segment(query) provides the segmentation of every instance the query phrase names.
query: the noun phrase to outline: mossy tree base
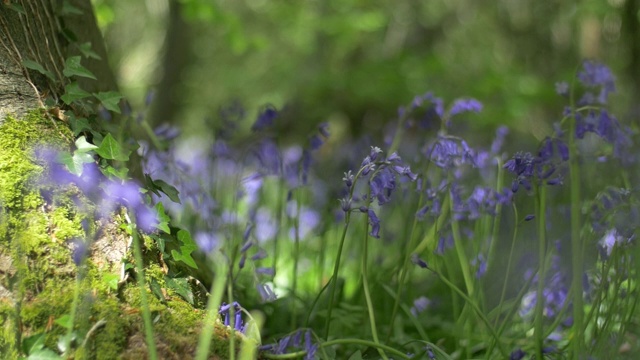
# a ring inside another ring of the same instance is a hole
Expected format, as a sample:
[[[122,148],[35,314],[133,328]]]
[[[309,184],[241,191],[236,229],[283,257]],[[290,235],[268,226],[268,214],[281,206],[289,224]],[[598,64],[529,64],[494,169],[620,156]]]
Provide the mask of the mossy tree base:
[[[7,117],[0,127],[0,243],[0,352],[7,360],[26,356],[35,337],[43,336],[45,348],[60,354],[59,345],[68,331],[66,327],[77,288],[79,296],[74,325],[71,358],[80,359],[142,359],[148,357],[140,306],[140,290],[128,273],[134,270],[123,268],[123,262],[133,263],[130,254],[130,237],[125,230],[127,224],[122,214],[114,214],[107,225],[88,218],[73,200],[82,195],[72,189],[56,189],[42,185],[42,176],[47,165],[39,162],[34,155],[35,150],[44,145],[61,149],[69,149],[74,138],[67,126],[46,116],[40,111],[33,111],[22,120]],[[145,262],[147,285],[153,279],[163,292],[162,301],[147,289],[154,326],[155,339],[159,357],[163,359],[188,359],[194,356],[200,331],[203,325],[204,311],[183,300],[178,294],[164,287],[163,264],[153,241],[145,241]],[[93,221],[93,228],[100,230],[83,265],[78,268],[72,259],[73,239],[85,237],[82,222]],[[217,323],[209,359],[226,359],[229,352],[229,328]],[[236,336],[240,342],[243,336]]]

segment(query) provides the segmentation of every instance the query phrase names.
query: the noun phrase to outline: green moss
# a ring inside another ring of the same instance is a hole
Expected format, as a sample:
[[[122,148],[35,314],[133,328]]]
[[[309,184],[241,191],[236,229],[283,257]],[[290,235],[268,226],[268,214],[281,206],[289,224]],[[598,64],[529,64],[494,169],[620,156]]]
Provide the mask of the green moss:
[[[73,137],[67,128],[48,119],[36,111],[21,120],[8,117],[0,127],[0,206],[0,253],[10,255],[16,272],[2,281],[2,285],[8,288],[17,298],[17,304],[0,297],[0,353],[14,359],[20,356],[18,328],[22,337],[44,333],[46,346],[53,350],[66,329],[52,321],[70,313],[76,284],[77,268],[73,263],[67,241],[84,235],[81,224],[86,215],[76,209],[73,198],[79,195],[77,189],[55,190],[53,201],[43,199],[38,186],[47,165],[34,160],[33,149],[42,144],[44,139],[59,139],[52,146],[62,149],[70,147]],[[140,290],[132,280],[116,290],[105,279],[103,268],[88,260],[83,272],[74,330],[77,336],[74,357],[78,359],[138,359],[147,357],[140,305]],[[183,300],[170,289],[166,289],[164,264],[159,264],[160,257],[155,242],[149,236],[144,236],[144,252],[145,280],[158,286],[164,294],[162,301],[146,288],[154,324],[155,341],[161,358],[191,358],[195,353],[200,331],[203,326],[204,313]],[[229,351],[229,329],[218,322],[211,348],[212,359],[226,359]],[[237,335],[238,349],[243,336]],[[87,204],[89,210],[95,205]]]

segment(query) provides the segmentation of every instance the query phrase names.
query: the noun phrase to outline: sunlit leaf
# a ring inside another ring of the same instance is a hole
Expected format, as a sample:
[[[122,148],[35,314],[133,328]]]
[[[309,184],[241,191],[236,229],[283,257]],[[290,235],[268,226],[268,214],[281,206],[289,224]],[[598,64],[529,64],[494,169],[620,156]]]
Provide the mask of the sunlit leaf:
[[[194,260],[191,256],[191,253],[197,249],[197,245],[195,243],[192,239],[189,232],[185,230],[180,230],[177,235],[178,235],[178,239],[182,244],[180,247],[180,251],[172,250],[171,253],[172,256],[175,261],[181,261],[194,269],[198,269],[197,265]]]
[[[80,136],[77,140],[76,138],[75,144],[77,149],[76,151],[81,153],[85,153],[98,148],[97,146],[86,141],[86,140],[85,136]]]
[[[125,151],[119,143],[115,140],[111,134],[107,134],[96,151],[96,153],[105,159],[110,159],[120,161],[129,161],[129,151]]]
[[[158,222],[156,226],[158,229],[168,234],[170,234],[170,229],[168,225],[170,221],[170,220],[169,216],[165,212],[163,204],[159,201],[154,207],[157,216]]]

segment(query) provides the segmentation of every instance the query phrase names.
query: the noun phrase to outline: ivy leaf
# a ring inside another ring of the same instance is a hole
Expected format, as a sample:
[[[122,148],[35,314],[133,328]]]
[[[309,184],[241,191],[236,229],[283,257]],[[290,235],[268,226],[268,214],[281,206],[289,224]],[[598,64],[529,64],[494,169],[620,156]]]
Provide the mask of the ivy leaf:
[[[194,296],[190,286],[186,278],[174,278],[166,277],[165,282],[168,288],[174,291],[191,304],[194,305]]]
[[[81,56],[73,56],[68,58],[65,62],[65,66],[63,70],[63,74],[67,77],[75,76],[82,77],[90,78],[96,80],[97,80],[94,74],[90,72],[90,71],[80,64],[81,60]]]
[[[73,82],[65,86],[65,94],[61,96],[61,99],[68,105],[75,101],[91,96],[90,93],[80,88],[77,82]]]
[[[162,180],[154,180],[153,183],[157,188],[169,197],[169,199],[176,203],[181,204],[181,202],[179,196],[179,191],[173,186],[169,184]]]
[[[180,247],[180,252],[175,250],[171,250],[171,254],[174,260],[183,262],[194,269],[198,269],[198,268],[194,260],[191,256],[192,252],[197,249],[197,245],[195,243],[192,239],[189,232],[185,230],[180,230],[177,235],[179,240],[182,244]]]
[[[76,138],[75,144],[77,148],[76,152],[83,153],[85,153],[98,148],[98,146],[97,146],[86,141],[86,140],[85,136],[80,136],[77,140]]]
[[[83,169],[83,164],[94,162],[94,158],[91,154],[79,152],[75,151],[73,155],[64,152],[59,154],[58,159],[59,162],[67,166],[69,172],[77,176],[81,176]]]
[[[117,169],[111,166],[108,166],[102,170],[103,174],[108,177],[112,176],[123,180],[127,180],[128,176],[129,169],[125,167],[122,167]]]
[[[89,122],[86,118],[82,117],[76,117],[72,114],[70,114],[69,118],[69,122],[70,126],[73,131],[75,136],[86,130],[90,130],[90,126]]]
[[[77,44],[77,46],[80,52],[87,58],[92,58],[97,60],[101,60],[101,58],[97,53],[92,50],[92,47],[91,42],[86,42],[81,44]]]
[[[168,225],[170,220],[169,216],[166,213],[163,204],[159,201],[154,207],[157,216],[158,222],[156,226],[156,228],[168,234],[170,234],[170,229]]]
[[[119,161],[129,161],[129,152],[124,150],[120,144],[115,140],[111,134],[107,134],[96,151],[96,153],[105,159],[111,159]]]
[[[55,79],[54,74],[47,70],[40,64],[36,62],[31,60],[26,59],[22,61],[22,65],[29,69],[35,70],[44,75],[48,78],[53,81],[55,81]]]
[[[114,112],[120,114],[121,112],[118,104],[122,98],[122,95],[118,92],[112,91],[107,92],[101,92],[93,94],[101,103],[106,109]]]

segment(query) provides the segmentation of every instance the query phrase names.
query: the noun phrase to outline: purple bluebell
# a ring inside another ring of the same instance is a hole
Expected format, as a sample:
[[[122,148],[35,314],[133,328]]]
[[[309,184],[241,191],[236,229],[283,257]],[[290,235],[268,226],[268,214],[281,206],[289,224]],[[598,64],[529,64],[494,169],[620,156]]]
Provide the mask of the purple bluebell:
[[[481,111],[483,106],[478,100],[472,99],[459,99],[454,102],[449,113],[450,116],[454,116],[461,113],[466,112],[473,112],[477,113]]]
[[[588,60],[583,62],[583,69],[578,74],[578,80],[585,86],[589,88],[600,88],[600,91],[597,97],[597,101],[601,104],[606,104],[609,93],[615,92],[615,78],[609,68],[602,64]],[[583,102],[587,104],[595,103],[595,98],[588,92],[589,97],[583,97]]]
[[[370,235],[376,238],[380,237],[379,233],[380,229],[380,221],[373,209],[369,208],[367,212],[368,214],[369,223],[371,227],[371,230]]]
[[[274,268],[270,267],[257,267],[255,270],[257,274],[260,274],[269,276],[273,276],[275,275],[275,271]]]
[[[307,330],[305,333],[305,350],[307,353],[305,356],[305,360],[314,360],[318,348],[317,344],[313,344],[312,341],[311,331]]]
[[[423,260],[416,254],[412,254],[411,257],[411,262],[416,265],[422,268],[428,268],[428,264]]]
[[[420,296],[414,300],[413,305],[410,310],[410,311],[414,317],[416,317],[421,313],[427,309],[431,303],[429,299],[424,296]]]
[[[263,302],[267,302],[274,301],[278,298],[277,297],[269,285],[260,283],[259,282],[256,286],[258,292],[261,297]]]
[[[262,131],[274,125],[275,121],[278,117],[278,112],[274,107],[268,106],[259,114],[255,122],[252,126],[252,131]]]
[[[510,356],[509,360],[523,360],[526,355],[526,351],[525,353],[522,349],[518,348],[511,353]]]
[[[72,248],[72,258],[76,266],[80,266],[86,257],[88,253],[89,249],[86,242],[79,238],[75,238],[70,241],[70,245]]]

